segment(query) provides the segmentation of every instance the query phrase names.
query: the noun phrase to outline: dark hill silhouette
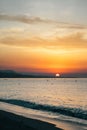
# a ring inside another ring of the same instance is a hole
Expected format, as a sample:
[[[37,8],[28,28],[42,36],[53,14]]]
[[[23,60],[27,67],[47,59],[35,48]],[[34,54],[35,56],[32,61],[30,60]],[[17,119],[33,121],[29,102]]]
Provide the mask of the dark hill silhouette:
[[[0,70],[0,78],[53,78],[54,76],[55,75],[43,74],[38,74],[34,73],[36,74],[32,73],[26,73],[28,74],[24,73],[20,73],[12,70]]]
[[[15,77],[19,78],[17,77],[22,77],[22,74],[16,72],[12,70],[0,70],[0,78],[17,78]]]

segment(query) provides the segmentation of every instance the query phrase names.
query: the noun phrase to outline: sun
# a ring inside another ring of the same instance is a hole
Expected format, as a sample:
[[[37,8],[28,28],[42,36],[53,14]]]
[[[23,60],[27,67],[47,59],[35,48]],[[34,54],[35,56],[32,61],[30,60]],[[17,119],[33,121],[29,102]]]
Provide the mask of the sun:
[[[58,73],[56,73],[56,77],[60,77],[60,74]]]

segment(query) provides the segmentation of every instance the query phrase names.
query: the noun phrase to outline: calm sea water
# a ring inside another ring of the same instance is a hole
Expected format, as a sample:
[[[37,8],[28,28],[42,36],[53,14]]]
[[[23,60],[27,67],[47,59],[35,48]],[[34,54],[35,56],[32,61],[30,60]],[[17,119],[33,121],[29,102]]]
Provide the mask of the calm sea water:
[[[26,108],[30,108],[33,110],[44,111],[53,113],[58,114],[66,115],[67,116],[74,117],[78,119],[83,119],[87,120],[87,79],[85,78],[63,78],[36,78],[38,79],[33,78],[29,78],[25,79],[26,78],[22,78],[20,79],[0,79],[0,102],[13,104],[18,106],[22,106]]]

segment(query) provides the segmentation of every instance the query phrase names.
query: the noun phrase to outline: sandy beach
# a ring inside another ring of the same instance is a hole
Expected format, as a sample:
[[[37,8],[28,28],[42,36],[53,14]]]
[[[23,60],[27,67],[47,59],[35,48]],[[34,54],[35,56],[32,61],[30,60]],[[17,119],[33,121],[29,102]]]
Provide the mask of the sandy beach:
[[[38,120],[29,118],[24,118],[26,117],[21,116],[8,112],[1,110],[0,111],[0,123],[1,121],[0,128],[2,130],[46,130],[44,129],[49,130],[63,130],[60,128],[55,128],[57,127],[53,124],[52,124]]]

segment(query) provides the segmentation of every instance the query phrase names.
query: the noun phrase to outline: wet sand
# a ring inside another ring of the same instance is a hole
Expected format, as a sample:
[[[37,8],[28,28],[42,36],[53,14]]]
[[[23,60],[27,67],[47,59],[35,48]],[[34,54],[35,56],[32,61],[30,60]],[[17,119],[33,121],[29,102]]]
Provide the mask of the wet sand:
[[[21,116],[8,112],[1,110],[0,111],[0,130],[63,130],[60,128],[58,128],[53,124],[46,122],[35,119],[28,118]]]

